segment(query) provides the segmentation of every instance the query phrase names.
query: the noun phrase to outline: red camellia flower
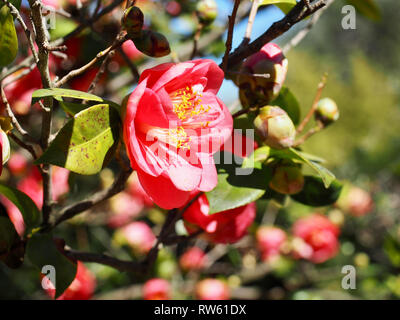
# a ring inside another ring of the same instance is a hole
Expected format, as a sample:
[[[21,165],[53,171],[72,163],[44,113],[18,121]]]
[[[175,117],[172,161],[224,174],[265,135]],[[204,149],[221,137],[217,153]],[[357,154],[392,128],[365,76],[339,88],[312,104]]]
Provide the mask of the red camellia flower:
[[[203,250],[197,247],[192,247],[183,254],[180,258],[179,263],[182,269],[186,271],[199,270],[200,270],[204,268],[207,261],[207,257]]]
[[[59,300],[87,300],[91,299],[96,288],[96,279],[94,275],[88,270],[82,262],[78,261],[78,265],[77,272],[75,279],[63,294],[56,299]],[[46,290],[47,294],[54,299],[55,293],[55,289],[51,282],[50,282],[47,277],[44,281],[46,282],[46,287],[51,288]]]
[[[143,289],[143,296],[145,300],[166,300],[170,299],[170,290],[171,292],[170,284],[166,280],[158,278],[154,278],[150,280],[149,280],[144,284]]]
[[[197,284],[195,291],[197,299],[202,300],[228,300],[230,296],[229,288],[226,283],[220,280],[216,279],[204,279]]]
[[[247,228],[253,223],[256,213],[256,206],[254,202],[247,205],[233,209],[209,215],[210,210],[208,201],[205,195],[201,195],[184,213],[183,217],[186,222],[186,227],[189,232],[194,232],[199,227],[206,232],[206,237],[211,241],[215,243],[233,243],[239,241],[247,232]]]
[[[287,238],[286,233],[281,229],[276,227],[268,226],[261,226],[256,233],[256,237],[258,246],[261,252],[263,262],[264,261],[270,261],[274,259],[280,255],[282,245],[286,242]]]
[[[212,155],[219,150],[221,146],[231,135],[233,122],[232,117],[226,107],[216,95],[220,87],[224,77],[222,70],[211,60],[197,60],[177,64],[169,63],[160,65],[144,71],[141,75],[138,86],[129,97],[127,101],[124,123],[124,138],[131,164],[137,171],[140,182],[144,189],[157,205],[165,209],[170,209],[179,207],[186,203],[192,191],[210,191],[217,185],[217,173]]]
[[[294,224],[293,231],[294,236],[296,237],[293,242],[293,249],[296,257],[307,259],[315,263],[321,263],[333,257],[337,254],[339,247],[338,236],[340,232],[339,228],[335,225],[326,217],[320,214],[314,214],[308,217],[300,219]]]

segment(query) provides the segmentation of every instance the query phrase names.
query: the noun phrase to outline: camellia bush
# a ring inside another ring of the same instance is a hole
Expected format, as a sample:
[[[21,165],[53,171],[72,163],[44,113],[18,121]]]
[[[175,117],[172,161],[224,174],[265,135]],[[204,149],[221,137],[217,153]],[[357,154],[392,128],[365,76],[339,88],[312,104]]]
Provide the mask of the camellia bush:
[[[327,0],[243,0],[225,1],[203,0],[124,1],[76,0],[0,0],[0,173],[0,267],[25,284],[16,297],[34,299],[90,299],[96,296],[111,299],[229,299],[288,298],[310,280],[291,276],[294,268],[327,263],[339,253],[341,228],[346,213],[359,218],[374,210],[374,202],[370,193],[345,181],[328,170],[329,161],[303,151],[303,144],[316,134],[331,126],[339,119],[339,110],[334,97],[323,96],[330,77],[321,73],[306,114],[301,114],[299,102],[285,82],[291,64],[284,54],[294,47],[333,1]],[[258,14],[273,5],[284,11],[284,17],[265,29],[259,37],[252,38],[252,28]],[[308,22],[283,49],[273,41],[303,21]],[[290,203],[309,209],[309,214],[289,220],[281,211]],[[237,24],[247,22],[243,42],[233,48]],[[354,5],[361,13],[371,12],[376,6],[365,8],[360,0],[343,2]],[[233,85],[238,89],[238,100],[229,92],[230,100],[219,96],[219,91],[230,90]],[[229,7],[230,15],[221,15],[221,5]],[[290,280],[281,288],[281,278]]]

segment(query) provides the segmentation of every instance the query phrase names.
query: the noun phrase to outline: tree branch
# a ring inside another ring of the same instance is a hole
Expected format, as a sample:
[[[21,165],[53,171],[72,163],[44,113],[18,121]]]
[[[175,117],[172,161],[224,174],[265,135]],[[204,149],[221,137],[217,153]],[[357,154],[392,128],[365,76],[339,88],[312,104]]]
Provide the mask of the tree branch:
[[[114,182],[112,186],[107,189],[98,192],[94,194],[89,198],[80,202],[76,203],[65,208],[57,215],[58,217],[52,227],[54,227],[66,220],[70,219],[79,214],[108,199],[120,192],[125,188],[125,184],[129,177],[132,172],[131,167],[126,170],[122,170],[117,178]]]
[[[228,27],[228,31],[226,43],[226,50],[223,58],[222,65],[221,69],[225,72],[226,72],[228,66],[228,62],[229,54],[232,48],[233,35],[234,27],[236,21],[236,17],[237,13],[241,0],[235,0],[231,15],[229,16]]]
[[[236,65],[242,62],[246,58],[251,55],[257,52],[267,43],[273,40],[281,35],[290,29],[294,25],[303,19],[307,17],[317,11],[321,8],[325,6],[327,0],[319,0],[314,4],[312,6],[310,11],[303,2],[298,2],[288,14],[282,19],[272,24],[272,26],[258,38],[246,46],[240,46],[232,53],[228,57],[225,62],[223,61],[220,65],[221,68],[223,68],[225,64],[227,70],[232,69]]]

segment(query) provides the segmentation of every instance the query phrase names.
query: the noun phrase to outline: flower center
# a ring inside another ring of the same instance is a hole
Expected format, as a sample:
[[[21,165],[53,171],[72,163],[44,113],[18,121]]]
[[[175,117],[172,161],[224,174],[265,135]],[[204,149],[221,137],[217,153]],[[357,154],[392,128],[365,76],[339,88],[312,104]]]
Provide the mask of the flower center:
[[[178,116],[179,120],[187,122],[198,116],[209,112],[212,106],[204,106],[201,99],[202,95],[202,86],[198,86],[192,87],[187,86],[186,88],[177,90],[171,95],[171,99],[173,106],[173,112]],[[208,121],[201,123],[201,127],[207,127],[210,121]],[[198,91],[195,89],[199,89]]]

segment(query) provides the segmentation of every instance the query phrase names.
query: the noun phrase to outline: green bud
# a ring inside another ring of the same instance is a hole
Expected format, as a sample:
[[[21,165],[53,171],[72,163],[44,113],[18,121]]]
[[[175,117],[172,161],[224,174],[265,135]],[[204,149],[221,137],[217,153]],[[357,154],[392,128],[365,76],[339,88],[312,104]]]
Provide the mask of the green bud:
[[[292,146],[294,142],[296,133],[295,127],[292,121],[288,115],[284,110],[279,107],[275,106],[266,106],[261,108],[259,114],[254,121],[254,125],[258,133],[263,139],[265,144],[273,148],[277,149],[281,149],[288,148]]]
[[[144,21],[144,17],[143,13],[138,7],[134,6],[131,7],[125,10],[124,14],[121,21],[122,27],[126,30],[128,34],[132,35],[139,36],[142,30]]]
[[[272,179],[269,184],[270,188],[280,193],[289,195],[298,193],[303,189],[304,185],[304,177],[299,167],[292,165],[288,165],[284,166],[278,166],[275,170]]]
[[[215,0],[201,0],[197,2],[196,11],[196,13],[201,24],[208,25],[212,23],[216,18],[218,14],[218,8],[216,3]]]
[[[336,104],[332,99],[328,98],[324,98],[319,101],[317,107],[315,114],[315,119],[321,121],[324,125],[328,125],[338,120],[339,116],[339,112],[338,108]]]
[[[131,39],[134,41],[136,48],[145,54],[152,57],[162,57],[168,55],[170,52],[170,48],[169,43],[165,36],[159,33],[148,30],[143,30],[140,38]]]

